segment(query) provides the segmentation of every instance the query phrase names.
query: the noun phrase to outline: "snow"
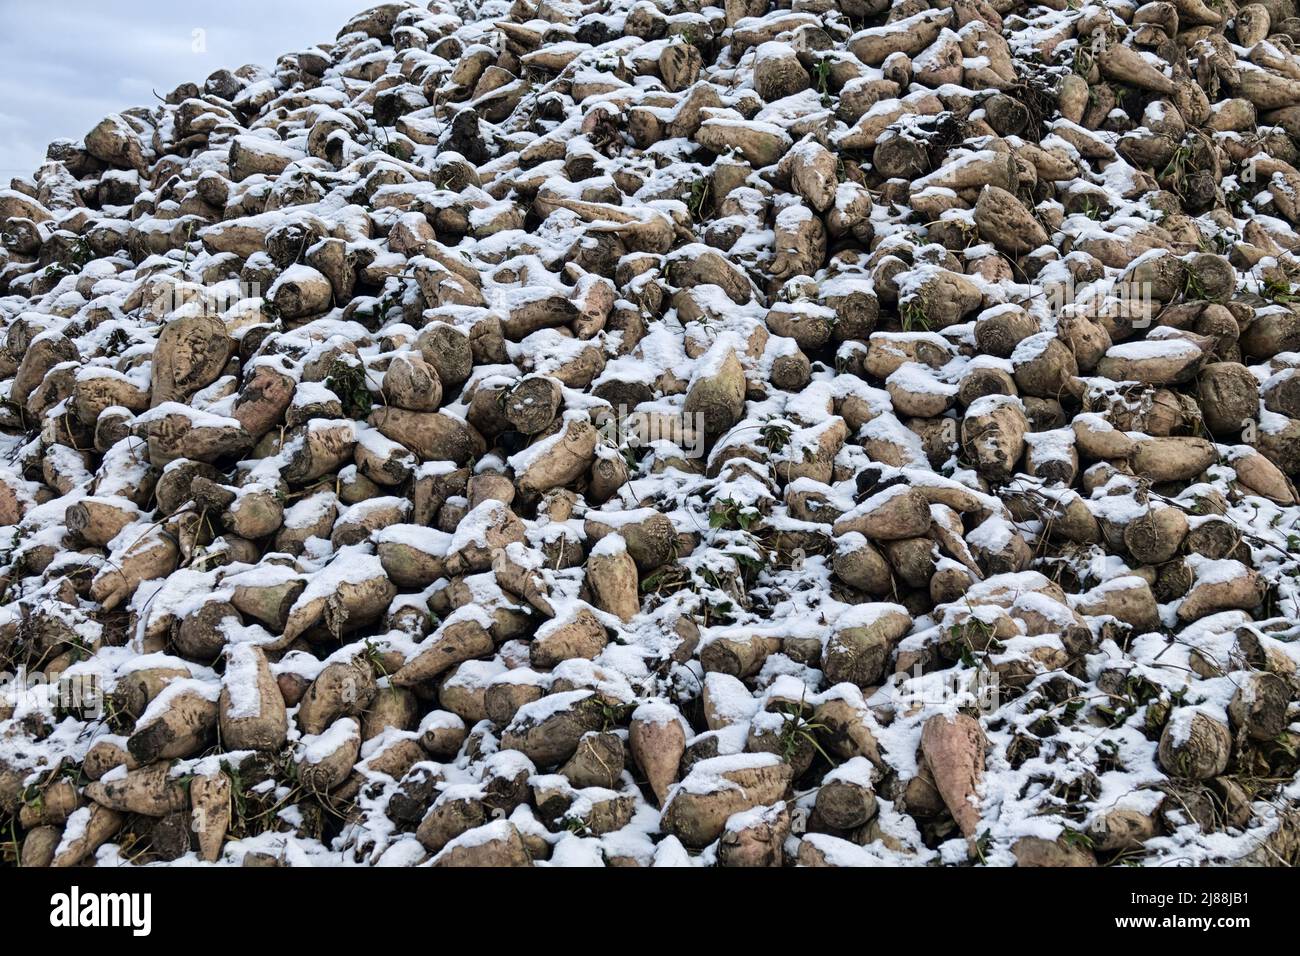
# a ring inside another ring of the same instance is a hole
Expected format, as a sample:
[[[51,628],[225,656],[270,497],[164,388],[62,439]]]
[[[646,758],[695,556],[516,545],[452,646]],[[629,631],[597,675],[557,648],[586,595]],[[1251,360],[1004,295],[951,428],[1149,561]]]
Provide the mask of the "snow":
[[[226,717],[233,719],[256,718],[262,714],[262,700],[259,692],[258,669],[259,656],[253,645],[246,643],[238,643],[228,646],[226,652],[226,670],[223,676],[222,687],[230,700],[225,712]]]
[[[313,765],[318,764],[330,757],[354,739],[360,739],[360,726],[353,718],[344,717],[337,720],[320,735],[304,735],[298,743],[300,757],[305,763]]]
[[[510,724],[511,728],[521,729],[540,724],[553,715],[564,712],[592,695],[591,690],[576,690],[568,692],[553,694],[523,705],[519,708]]]
[[[776,766],[782,762],[778,755],[766,753],[724,755],[706,759],[695,763],[685,778],[675,785],[668,799],[670,803],[676,793],[706,794],[729,789],[744,789],[729,779],[725,774]]]
[[[379,558],[368,552],[368,545],[361,544],[342,547],[326,566],[308,577],[306,586],[294,604],[294,609],[306,607],[314,601],[330,597],[344,584],[359,584],[386,576]]]
[[[168,683],[160,693],[150,703],[137,720],[135,726],[136,731],[146,728],[163,717],[180,697],[193,695],[210,702],[215,702],[219,697],[221,688],[218,684],[196,679],[176,679]]]

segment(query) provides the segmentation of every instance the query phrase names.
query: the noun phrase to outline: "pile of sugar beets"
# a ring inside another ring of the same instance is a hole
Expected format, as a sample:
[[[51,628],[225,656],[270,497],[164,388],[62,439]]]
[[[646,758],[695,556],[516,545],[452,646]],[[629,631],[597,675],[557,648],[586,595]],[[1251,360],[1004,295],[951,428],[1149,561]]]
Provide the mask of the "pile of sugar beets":
[[[114,113],[0,194],[0,398],[0,846],[7,862],[35,866],[209,861],[239,865],[1278,865],[1300,863],[1300,500],[1291,479],[1300,467],[1300,25],[1295,0],[1072,3],[1068,0],[725,0],[436,0],[360,13],[328,43],[178,87],[156,105]]]

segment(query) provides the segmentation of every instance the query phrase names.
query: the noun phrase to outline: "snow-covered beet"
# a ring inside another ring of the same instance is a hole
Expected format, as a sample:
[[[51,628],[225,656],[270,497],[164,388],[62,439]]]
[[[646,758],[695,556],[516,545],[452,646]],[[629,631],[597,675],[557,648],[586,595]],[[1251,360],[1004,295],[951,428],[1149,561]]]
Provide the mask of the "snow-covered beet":
[[[1294,862],[1296,831],[1300,472],[1300,79],[1293,0],[1222,10],[1193,1],[1113,10],[992,0],[689,4],[432,1],[359,12],[334,38],[260,66],[221,71],[51,145],[43,166],[0,191],[0,671],[25,676],[0,688],[0,813],[28,866],[94,863],[839,866]]]

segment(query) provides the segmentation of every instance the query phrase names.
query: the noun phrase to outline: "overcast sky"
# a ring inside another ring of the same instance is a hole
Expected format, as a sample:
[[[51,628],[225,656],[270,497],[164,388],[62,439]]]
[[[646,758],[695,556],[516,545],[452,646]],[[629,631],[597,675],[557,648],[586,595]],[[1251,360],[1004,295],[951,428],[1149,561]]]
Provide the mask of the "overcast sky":
[[[30,175],[44,159],[47,142],[60,137],[81,138],[106,114],[129,107],[156,103],[153,92],[164,95],[184,80],[201,83],[214,70],[256,62],[270,67],[278,55],[332,39],[351,15],[375,5],[379,0],[0,0],[0,187],[15,175]]]

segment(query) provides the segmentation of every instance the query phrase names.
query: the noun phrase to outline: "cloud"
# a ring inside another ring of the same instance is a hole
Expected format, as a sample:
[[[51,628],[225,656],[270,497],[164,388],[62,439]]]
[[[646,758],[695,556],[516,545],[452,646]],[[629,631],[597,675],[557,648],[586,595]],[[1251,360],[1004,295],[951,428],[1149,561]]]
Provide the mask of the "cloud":
[[[4,0],[4,30],[0,31],[0,181],[31,174],[43,161],[47,144],[57,138],[81,139],[106,113],[154,103],[153,92],[163,95],[184,81],[201,82],[214,71],[256,62],[271,67],[279,55],[331,40],[350,16],[375,4],[376,0],[226,0],[220,3],[173,0]]]

